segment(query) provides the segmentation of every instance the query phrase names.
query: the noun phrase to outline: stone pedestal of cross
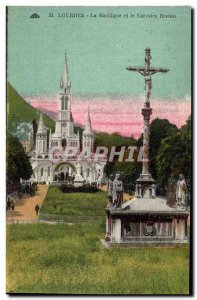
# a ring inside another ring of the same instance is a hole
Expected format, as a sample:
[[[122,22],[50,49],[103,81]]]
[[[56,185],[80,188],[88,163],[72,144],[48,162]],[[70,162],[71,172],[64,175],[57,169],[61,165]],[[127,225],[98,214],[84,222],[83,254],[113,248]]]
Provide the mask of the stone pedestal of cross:
[[[143,137],[143,155],[142,172],[139,179],[137,180],[136,187],[136,196],[140,198],[146,197],[150,197],[154,198],[156,197],[155,192],[155,182],[151,175],[149,171],[149,149],[150,127],[150,115],[152,114],[152,110],[150,106],[150,98],[152,86],[152,75],[153,75],[159,72],[166,73],[170,70],[158,67],[150,67],[151,53],[151,49],[146,47],[145,52],[145,67],[134,67],[130,66],[126,68],[128,71],[132,71],[137,72],[144,76],[145,80],[145,99],[144,106],[142,109],[142,114],[144,118]]]

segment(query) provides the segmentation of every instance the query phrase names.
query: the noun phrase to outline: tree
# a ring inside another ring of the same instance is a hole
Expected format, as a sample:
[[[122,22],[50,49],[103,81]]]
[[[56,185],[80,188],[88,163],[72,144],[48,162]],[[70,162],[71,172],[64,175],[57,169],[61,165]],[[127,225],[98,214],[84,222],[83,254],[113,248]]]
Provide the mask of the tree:
[[[181,172],[190,183],[191,179],[191,168],[192,170],[191,161],[191,121],[190,117],[187,121],[186,125],[182,126],[180,130],[177,131],[177,133],[167,138],[162,140],[156,159],[156,163],[158,178],[158,183],[162,186],[166,184],[171,173],[173,173],[176,178]]]
[[[20,178],[27,180],[30,178],[33,173],[29,157],[26,153],[21,144],[19,140],[10,133],[8,131],[7,135],[7,139],[6,144],[7,145],[6,150],[6,158],[7,162],[6,169],[6,177],[8,182],[18,183],[20,182]]]
[[[178,129],[177,129],[176,125],[175,125],[171,123],[166,119],[162,119],[156,118],[158,119],[153,120],[151,124],[150,125],[150,141],[149,160],[149,169],[152,176],[155,180],[157,180],[157,176],[156,159],[161,143],[162,140],[176,133]],[[142,134],[138,140],[138,147],[143,146],[143,136]]]
[[[106,133],[101,133],[97,132],[99,133],[95,133],[95,140],[94,144],[95,148],[98,146],[104,146],[108,148],[110,152],[112,146],[116,146],[118,150],[118,147],[125,146],[127,147],[136,144],[136,140],[132,137],[124,137],[117,133],[108,134]]]
[[[154,120],[153,121],[150,126],[150,157],[149,155],[150,163],[150,172],[155,180],[157,180],[157,176],[156,159],[161,143],[162,140],[170,136],[174,135],[177,131],[177,127],[173,124],[172,124],[166,119],[158,119],[158,118]]]

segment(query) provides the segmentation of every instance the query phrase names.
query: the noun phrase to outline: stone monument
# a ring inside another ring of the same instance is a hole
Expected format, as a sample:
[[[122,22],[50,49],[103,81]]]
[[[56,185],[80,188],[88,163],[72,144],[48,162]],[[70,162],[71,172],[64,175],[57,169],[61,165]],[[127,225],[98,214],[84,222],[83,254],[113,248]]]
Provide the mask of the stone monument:
[[[167,200],[156,196],[156,189],[155,182],[149,171],[149,155],[150,117],[152,110],[150,106],[150,98],[152,86],[152,75],[159,72],[166,73],[170,70],[162,68],[154,68],[150,66],[151,54],[151,49],[145,48],[145,67],[127,67],[127,71],[136,71],[145,77],[145,100],[142,112],[144,124],[143,131],[143,148],[142,171],[140,177],[136,182],[135,198],[121,204],[113,201],[113,205],[108,205],[106,209],[106,235],[105,240],[100,240],[106,248],[113,246],[169,246],[180,244],[187,243],[187,225],[188,213],[186,210],[186,186],[184,176],[180,175],[175,189],[170,187],[171,194],[168,194],[171,200],[171,205]],[[113,184],[113,189],[117,186]]]

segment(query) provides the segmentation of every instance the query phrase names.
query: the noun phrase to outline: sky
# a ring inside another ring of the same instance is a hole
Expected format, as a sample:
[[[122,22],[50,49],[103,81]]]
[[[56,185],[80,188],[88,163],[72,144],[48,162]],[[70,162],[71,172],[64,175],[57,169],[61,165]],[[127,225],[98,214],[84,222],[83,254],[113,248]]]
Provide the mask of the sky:
[[[142,132],[143,124],[143,119],[141,115],[141,109],[143,106],[144,99],[136,97],[122,97],[121,99],[112,97],[100,97],[88,98],[84,96],[82,97],[72,97],[72,112],[75,123],[82,126],[85,124],[88,107],[89,107],[92,127],[96,131],[111,133],[116,132],[124,136],[133,136],[134,138],[138,138]],[[167,118],[171,123],[175,124],[180,128],[185,122],[190,113],[190,96],[183,99],[173,99],[173,101],[167,101],[163,98],[152,99],[152,105],[153,111],[152,120],[156,118],[165,119]],[[50,116],[57,118],[60,107],[59,97],[58,96],[36,97],[35,98],[29,97],[26,100],[36,108],[45,111]]]
[[[126,71],[126,65],[144,65],[144,49],[150,46],[152,56],[151,65],[171,69],[167,74],[157,74],[153,76],[152,102],[157,111],[153,118],[161,115],[171,120],[170,107],[174,113],[173,122],[179,126],[183,125],[190,112],[191,80],[191,31],[190,24],[191,12],[189,7],[69,7],[10,7],[8,11],[8,61],[7,78],[13,86],[21,95],[35,106],[39,98],[41,106],[53,99],[57,104],[60,79],[63,68],[65,50],[68,58],[69,77],[72,83],[73,109],[83,108],[83,117],[73,111],[74,121],[82,124],[88,103],[92,108],[92,116],[95,129],[108,132],[117,131],[124,135],[132,135],[132,123],[136,123],[132,107],[140,111],[141,100],[144,94],[144,78],[139,74]],[[102,115],[106,122],[96,119],[96,113],[95,104],[102,107]],[[67,13],[82,13],[85,17],[63,17]],[[141,116],[139,113],[138,128],[133,130],[140,134],[142,124]],[[174,18],[160,18],[160,14],[168,14],[177,16]],[[107,112],[111,106],[113,114],[110,118],[110,122],[105,119],[110,117]],[[29,18],[34,13],[39,14],[40,18]],[[118,104],[119,109],[114,111],[114,105]],[[121,15],[121,17],[109,17],[112,15]],[[100,14],[111,15],[104,18]],[[125,114],[125,108],[131,115]],[[128,111],[128,102],[131,107]],[[48,16],[53,13],[53,17]]]

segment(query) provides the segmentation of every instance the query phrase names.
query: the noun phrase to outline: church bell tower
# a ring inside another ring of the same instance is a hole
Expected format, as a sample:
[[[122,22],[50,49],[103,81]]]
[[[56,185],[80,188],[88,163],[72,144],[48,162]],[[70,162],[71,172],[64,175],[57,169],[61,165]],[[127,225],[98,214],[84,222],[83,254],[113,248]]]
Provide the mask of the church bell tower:
[[[60,119],[63,120],[70,120],[71,108],[70,94],[71,92],[71,83],[69,79],[68,71],[67,58],[66,53],[65,56],[65,61],[62,75],[60,83],[60,90],[61,88],[60,96],[61,102]]]
[[[40,114],[38,126],[38,129],[36,135],[36,153],[39,155],[47,152],[47,131],[44,125],[43,116],[43,115],[41,112]]]
[[[63,71],[60,83],[60,90],[61,88],[60,95],[60,106],[61,106],[59,114],[59,121],[57,130],[58,132],[60,131],[63,138],[68,138],[72,136],[73,132],[73,126],[71,108],[71,83],[69,79],[68,70],[67,57],[65,53],[65,59]]]
[[[85,153],[90,154],[93,152],[94,136],[93,132],[92,131],[90,116],[89,107],[88,110],[86,120],[85,128],[83,132],[83,152],[87,152]]]

